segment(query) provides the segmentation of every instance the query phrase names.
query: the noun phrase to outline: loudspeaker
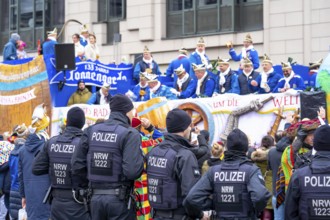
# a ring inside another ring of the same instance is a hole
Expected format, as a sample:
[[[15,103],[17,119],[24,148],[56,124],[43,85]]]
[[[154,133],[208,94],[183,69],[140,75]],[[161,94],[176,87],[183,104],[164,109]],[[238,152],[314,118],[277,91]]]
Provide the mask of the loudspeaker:
[[[317,117],[318,115],[319,107],[321,107],[321,106],[325,109],[327,109],[326,97],[326,93],[323,91],[316,91],[314,92],[301,92],[300,95],[301,115],[301,119],[306,118],[313,119]]]
[[[55,47],[55,53],[56,65],[56,69],[57,71],[66,70],[75,70],[76,66],[75,59],[75,51],[74,44],[56,44]]]

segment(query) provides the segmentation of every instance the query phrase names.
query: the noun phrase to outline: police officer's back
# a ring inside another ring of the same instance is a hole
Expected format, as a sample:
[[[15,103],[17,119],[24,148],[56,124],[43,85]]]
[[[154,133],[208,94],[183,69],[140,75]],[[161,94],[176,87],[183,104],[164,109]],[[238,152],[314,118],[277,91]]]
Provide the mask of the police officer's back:
[[[85,123],[85,116],[83,110],[78,107],[72,107],[67,114],[67,125],[63,134],[52,138],[47,142],[41,152],[37,156],[34,162],[33,169],[33,174],[38,175],[42,175],[48,173],[50,174],[51,184],[52,189],[51,194],[53,198],[51,204],[51,219],[56,220],[70,219],[75,220],[85,220],[90,219],[89,215],[82,204],[77,203],[74,199],[72,194],[71,167],[71,159],[73,152],[78,150],[78,144],[82,135],[82,131],[81,129]]]
[[[197,182],[200,177],[197,160],[194,154],[185,146],[190,146],[188,139],[190,132],[191,119],[187,113],[179,109],[174,109],[167,114],[166,121],[166,125],[168,133],[164,133],[164,141],[154,148],[148,153],[146,158],[147,164],[148,188],[149,200],[150,204],[153,209],[154,219],[182,219],[187,215],[182,204],[184,199],[193,185]]]
[[[314,148],[317,152],[311,161],[311,165],[295,170],[290,181],[285,200],[285,219],[295,220],[296,219],[302,220],[313,219],[330,219],[330,127],[327,125],[323,125],[317,129],[314,134]]]
[[[239,129],[234,129],[229,135],[227,139],[227,150],[225,153],[224,162],[218,165],[211,167],[190,191],[184,203],[185,207],[191,215],[197,218],[207,217],[207,214],[202,212],[204,210],[215,210],[216,214],[216,219],[256,219],[256,216],[266,207],[270,194],[265,187],[263,178],[258,167],[249,160],[247,159],[246,154],[248,147],[248,140],[246,135]],[[211,194],[213,199],[209,199]]]
[[[138,178],[141,174],[143,169],[143,156],[140,148],[141,142],[140,135],[137,130],[130,126],[135,110],[133,104],[130,99],[123,95],[117,94],[110,99],[110,109],[111,111],[109,119],[102,123],[91,126],[85,130],[79,145],[81,148],[79,152],[75,152],[72,158],[72,166],[73,186],[76,188],[87,188],[87,181],[93,192],[91,200],[91,217],[96,220],[115,219],[136,219],[135,211],[130,202],[130,193],[133,187],[134,180]]]

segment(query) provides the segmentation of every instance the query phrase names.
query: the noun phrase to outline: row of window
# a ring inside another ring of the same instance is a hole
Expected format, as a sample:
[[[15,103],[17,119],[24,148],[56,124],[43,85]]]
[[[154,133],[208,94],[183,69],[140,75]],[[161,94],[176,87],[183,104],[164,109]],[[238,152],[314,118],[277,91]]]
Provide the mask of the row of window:
[[[61,27],[64,23],[64,8],[65,0],[0,0],[0,11],[1,15],[0,20],[0,28],[1,32],[0,37],[0,49],[8,40],[8,38],[12,32],[18,32],[20,35],[22,40],[26,42],[28,49],[36,49],[38,39],[42,40],[45,39],[45,33],[49,30],[51,30],[55,27]]]
[[[263,0],[167,0],[166,33],[167,38],[177,38],[202,34],[233,32],[259,30],[263,27]],[[42,41],[45,37],[46,31],[51,30],[55,27],[61,28],[65,21],[64,11],[65,0],[0,0],[0,11],[1,15],[0,20],[0,49],[8,40],[11,32],[18,32],[26,43],[29,49],[36,49],[38,38]],[[126,0],[98,0],[98,22],[107,22],[107,43],[112,44],[114,40],[114,35],[119,33],[119,29],[120,22],[126,18]]]

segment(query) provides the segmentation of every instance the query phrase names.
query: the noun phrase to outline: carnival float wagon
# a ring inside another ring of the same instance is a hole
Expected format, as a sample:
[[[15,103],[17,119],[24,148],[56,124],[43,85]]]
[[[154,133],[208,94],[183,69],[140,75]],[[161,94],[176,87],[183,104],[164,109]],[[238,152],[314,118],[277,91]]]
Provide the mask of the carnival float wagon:
[[[11,130],[14,125],[24,123],[28,126],[31,122],[31,116],[34,108],[44,102],[48,115],[51,115],[51,136],[59,133],[69,107],[65,106],[70,96],[77,88],[77,83],[80,79],[84,80],[87,86],[94,92],[106,82],[111,86],[111,94],[121,93],[125,94],[134,85],[133,76],[133,64],[104,64],[98,61],[82,61],[76,58],[76,69],[67,71],[57,71],[55,67],[55,60],[54,56],[46,57],[40,55],[33,58],[0,64],[0,133]],[[327,93],[321,92],[305,92],[293,94],[269,94],[240,96],[235,94],[226,94],[208,98],[176,100],[167,100],[163,98],[152,99],[147,102],[135,102],[139,116],[149,118],[151,122],[161,129],[166,129],[165,119],[167,112],[171,109],[177,107],[186,111],[193,118],[193,125],[210,131],[210,142],[226,139],[226,135],[234,128],[238,127],[248,134],[252,145],[258,144],[266,130],[272,134],[277,129],[282,129],[285,123],[284,118],[289,112],[294,113],[301,109],[301,117],[316,117],[318,107],[322,105],[326,107],[325,100],[330,101],[330,57],[328,56],[324,61],[319,71],[318,83]],[[93,124],[99,118],[108,118],[110,111],[107,105],[79,105],[86,112],[86,126]],[[164,76],[159,79],[164,82],[172,80]],[[307,69],[307,67],[297,65],[292,68],[298,68]],[[330,105],[327,109],[328,117],[330,112]],[[59,87],[62,82],[63,86]]]

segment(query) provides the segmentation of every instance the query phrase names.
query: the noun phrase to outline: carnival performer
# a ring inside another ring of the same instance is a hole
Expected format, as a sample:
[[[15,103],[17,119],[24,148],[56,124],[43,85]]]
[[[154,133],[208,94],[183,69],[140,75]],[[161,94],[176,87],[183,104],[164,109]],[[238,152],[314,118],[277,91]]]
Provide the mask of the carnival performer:
[[[80,36],[78,35],[80,37],[78,37],[80,44],[84,47],[86,47],[87,46],[89,42],[88,43],[89,36],[89,32],[87,28],[87,25],[85,24],[81,26],[80,29]]]
[[[133,76],[133,77],[137,82],[139,79],[139,74],[142,72],[146,72],[150,74],[152,73],[157,75],[161,75],[161,72],[157,63],[153,58],[151,52],[146,45],[143,51],[143,57],[141,61],[137,63],[134,69]]]
[[[192,96],[193,98],[208,97],[212,97],[213,93],[215,89],[215,80],[206,70],[206,68],[204,64],[200,64],[200,65],[193,64],[193,69],[195,73],[197,80],[197,85],[195,94]]]
[[[203,37],[202,38],[201,36],[196,45],[196,48],[194,52],[190,55],[189,59],[191,63],[191,64],[200,65],[204,65],[206,70],[209,74],[211,77],[212,71],[211,73],[212,65],[209,58],[206,54],[205,50],[206,46],[206,44]],[[195,80],[197,80],[194,69],[192,68],[190,68],[190,76]]]
[[[184,68],[182,64],[175,70],[174,71],[177,76],[177,77],[175,81],[175,86],[170,90],[180,99],[184,99],[192,97],[195,93],[197,84],[195,80],[190,77],[190,76]]]
[[[286,92],[292,89],[295,90],[305,90],[306,87],[302,78],[292,70],[292,67],[290,63],[289,62],[287,63],[282,63],[282,69],[284,77],[279,80],[277,85],[274,89],[273,92],[276,93],[281,93]]]
[[[142,151],[144,156],[148,154],[151,150],[154,147],[163,141],[163,134],[157,129],[153,126],[147,118],[140,118],[136,117],[132,119],[132,127],[138,130],[141,136],[141,145]],[[147,190],[148,185],[147,176],[146,172],[144,170],[141,177],[135,180],[134,187],[136,194],[137,208],[138,206],[137,215],[137,220],[148,220],[152,218],[151,212],[151,208],[149,202]],[[145,134],[142,130],[143,127],[149,134]]]
[[[85,54],[86,60],[90,60],[89,59],[93,61],[98,60],[100,57],[100,53],[99,48],[96,41],[96,37],[94,33],[90,33],[92,34],[89,34],[89,42],[85,47]]]
[[[150,89],[150,99],[157,97],[165,97],[169,100],[173,100],[177,99],[177,96],[171,91],[169,87],[166,86],[161,84],[161,83],[158,79],[158,75],[154,74],[147,74],[146,77],[148,81],[148,85]]]
[[[57,28],[55,28],[51,31],[48,31],[47,34],[47,39],[43,42],[42,47],[42,53],[44,56],[48,56],[55,55],[55,46],[58,42],[57,41]]]
[[[39,176],[35,176],[32,172],[32,166],[34,159],[35,155],[43,148],[45,143],[49,138],[47,131],[49,124],[50,120],[46,113],[46,111],[43,104],[36,106],[33,112],[31,125],[29,127],[29,134],[24,145],[19,152],[19,171],[18,175],[20,184],[20,193],[22,200],[22,207],[26,209],[28,219],[49,220],[50,216],[50,207],[49,203],[43,203],[44,198],[50,185],[49,175],[47,174]]]
[[[173,87],[175,87],[175,83],[177,79],[177,75],[173,73],[175,73],[175,69],[177,69],[182,65],[183,67],[186,71],[189,74],[191,67],[191,63],[188,57],[188,50],[185,48],[183,47],[179,49],[179,53],[178,57],[170,62],[166,71],[166,75],[170,77],[174,74],[174,82]]]
[[[215,92],[219,94],[229,93],[240,94],[240,90],[238,82],[238,78],[237,74],[233,71],[232,71],[230,66],[229,59],[223,59],[219,58],[218,61],[219,73],[216,79],[216,87]]]
[[[244,58],[248,58],[252,62],[253,66],[253,69],[256,70],[259,68],[259,59],[258,52],[254,49],[253,45],[253,41],[251,35],[249,34],[248,33],[243,41],[243,47],[240,54],[237,54],[233,47],[233,46],[232,42],[227,43],[227,47],[229,48],[229,53],[231,57],[234,61],[240,61],[244,59]],[[243,67],[241,64],[240,69],[239,73],[243,71]]]
[[[274,89],[277,85],[279,80],[282,78],[281,74],[277,73],[274,69],[272,60],[265,54],[263,58],[262,64],[262,68],[263,70],[260,74],[256,80],[259,86],[259,90],[258,93],[261,94],[268,93],[272,93]]]

